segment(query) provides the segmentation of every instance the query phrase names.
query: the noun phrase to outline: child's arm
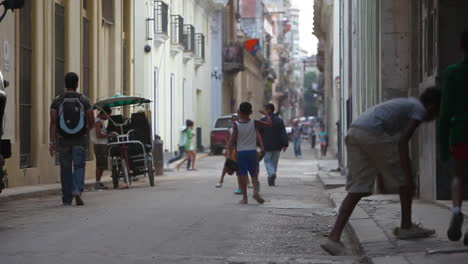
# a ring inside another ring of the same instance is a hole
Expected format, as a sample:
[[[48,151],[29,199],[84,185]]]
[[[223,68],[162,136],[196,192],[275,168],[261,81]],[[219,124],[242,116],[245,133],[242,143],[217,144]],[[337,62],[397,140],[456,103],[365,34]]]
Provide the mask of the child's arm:
[[[259,156],[257,162],[260,162],[263,158],[265,155],[263,140],[260,133],[258,129],[256,129],[257,145],[260,147],[261,151]]]
[[[259,111],[261,114],[265,115],[265,121],[257,120],[255,120],[255,124],[256,128],[272,127],[272,121],[269,115],[263,109]]]
[[[405,187],[411,194],[414,190],[413,171],[412,173],[411,163],[409,155],[409,142],[417,127],[420,125],[421,121],[411,119],[407,125],[402,132],[399,142],[399,149],[400,163],[403,170],[405,174]]]

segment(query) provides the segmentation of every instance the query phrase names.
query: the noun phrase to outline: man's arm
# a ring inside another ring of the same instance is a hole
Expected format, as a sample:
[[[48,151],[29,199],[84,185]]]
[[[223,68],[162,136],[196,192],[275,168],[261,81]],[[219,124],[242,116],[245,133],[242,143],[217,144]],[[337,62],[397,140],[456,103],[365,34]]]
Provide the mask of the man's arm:
[[[262,114],[265,115],[265,121],[257,120],[255,120],[255,124],[256,128],[259,128],[272,127],[272,121],[269,115],[262,109],[262,110],[258,111]]]
[[[439,126],[438,124],[439,136],[438,138],[440,158],[444,161],[448,161],[450,156],[450,151],[449,147],[450,145],[449,140],[450,126],[450,122],[454,112],[455,100],[454,86],[452,84],[452,80],[450,68],[445,71],[444,76],[442,93],[440,110],[439,117]]]
[[[280,138],[282,146],[282,150],[285,152],[289,145],[289,140],[288,135],[286,131],[286,129],[283,121],[281,121],[280,124]]]
[[[414,191],[414,186],[413,175],[409,153],[409,142],[417,127],[420,125],[421,121],[417,120],[411,119],[407,125],[403,130],[399,142],[399,149],[400,163],[405,174],[405,187],[411,191]]]
[[[102,133],[103,130],[102,129],[103,125],[102,122],[97,122],[95,125],[96,137],[99,138],[106,138],[110,135]]]
[[[55,152],[56,144],[56,139],[57,119],[57,110],[53,109],[51,109],[50,112],[50,119],[49,136],[50,140],[49,145],[49,151],[51,156],[54,156]]]
[[[87,135],[89,135],[90,130],[95,127],[95,122],[94,113],[92,109],[86,112],[87,126]]]

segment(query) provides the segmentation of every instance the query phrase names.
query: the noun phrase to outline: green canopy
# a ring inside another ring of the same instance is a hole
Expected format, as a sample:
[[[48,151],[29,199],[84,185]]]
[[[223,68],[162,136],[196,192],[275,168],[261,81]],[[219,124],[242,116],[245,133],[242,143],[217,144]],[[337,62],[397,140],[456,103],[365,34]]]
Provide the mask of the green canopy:
[[[118,107],[130,105],[139,105],[152,102],[150,100],[142,97],[132,96],[119,95],[115,95],[115,96],[96,102],[94,106],[99,109],[101,109],[106,106],[113,107]]]

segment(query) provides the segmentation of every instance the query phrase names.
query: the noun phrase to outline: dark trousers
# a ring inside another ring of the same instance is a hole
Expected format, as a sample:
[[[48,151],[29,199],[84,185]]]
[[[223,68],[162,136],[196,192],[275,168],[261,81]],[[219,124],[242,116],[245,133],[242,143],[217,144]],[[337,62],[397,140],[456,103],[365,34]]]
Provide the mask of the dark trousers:
[[[315,148],[316,144],[316,136],[314,135],[309,136],[311,137],[311,147],[314,148]]]
[[[168,161],[168,165],[169,164],[179,160],[183,158],[185,153],[186,153],[185,148],[184,146],[179,146],[179,151],[176,157],[173,158]],[[187,168],[190,168],[191,164],[191,160],[188,160],[187,164]]]

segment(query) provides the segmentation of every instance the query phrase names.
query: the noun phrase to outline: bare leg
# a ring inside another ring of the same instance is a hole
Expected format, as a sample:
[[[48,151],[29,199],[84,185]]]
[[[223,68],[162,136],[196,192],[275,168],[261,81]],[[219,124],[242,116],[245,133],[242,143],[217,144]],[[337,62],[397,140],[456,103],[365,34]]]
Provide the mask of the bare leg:
[[[463,193],[464,179],[465,175],[467,172],[467,168],[466,161],[462,160],[453,160],[454,172],[453,178],[452,181],[452,199],[453,207],[461,207],[463,199]]]
[[[195,170],[196,170],[195,165],[196,158],[196,154],[195,151],[191,151],[192,159],[192,169]]]
[[[96,182],[100,182],[101,178],[103,174],[103,169],[96,169],[96,175],[95,179],[96,177]]]
[[[412,224],[412,207],[413,193],[414,191],[407,188],[400,188],[399,194],[400,198],[401,212],[401,229],[407,229],[411,228]]]
[[[223,169],[221,177],[219,183],[222,184],[223,184],[225,175],[227,173],[226,170],[227,169]]]
[[[248,175],[242,175],[238,178],[240,178],[240,187],[242,191],[243,198],[240,203],[245,204],[248,202],[247,189],[247,181]]]
[[[190,156],[188,152],[187,154],[183,160],[176,166],[177,169],[181,169],[180,168],[184,163],[190,159]]]
[[[360,200],[364,197],[370,195],[365,193],[348,193],[341,205],[339,211],[336,221],[328,237],[331,240],[336,241],[340,241],[341,235],[343,231],[345,226],[349,219],[353,211]]]

